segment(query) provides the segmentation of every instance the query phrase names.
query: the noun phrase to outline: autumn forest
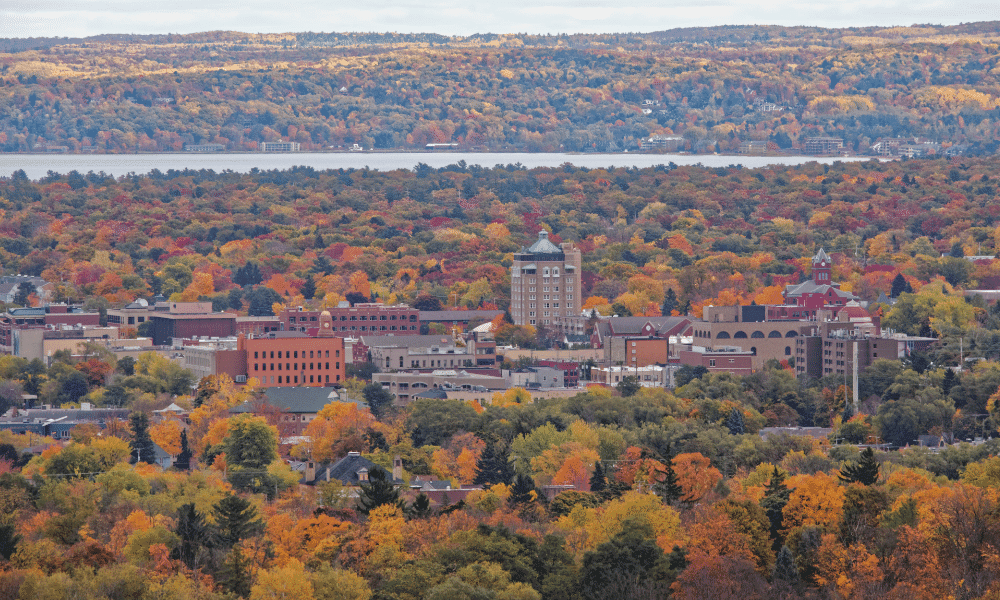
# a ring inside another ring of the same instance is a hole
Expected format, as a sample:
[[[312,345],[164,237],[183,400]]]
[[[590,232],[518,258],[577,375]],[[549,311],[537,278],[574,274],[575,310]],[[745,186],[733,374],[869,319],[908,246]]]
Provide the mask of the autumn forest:
[[[534,400],[517,387],[482,402],[423,398],[398,407],[372,379],[375,364],[352,364],[343,387],[356,402],[329,402],[296,440],[280,439],[276,413],[231,410],[257,398],[259,381],[193,375],[162,355],[119,358],[98,343],[37,360],[0,355],[0,409],[18,407],[26,394],[43,405],[121,409],[101,426],[77,425],[66,441],[0,430],[0,599],[586,600],[675,598],[1000,599],[1000,308],[982,291],[1000,289],[1000,222],[998,138],[997,23],[888,29],[722,28],[608,36],[300,34],[261,36],[222,32],[183,36],[105,36],[83,39],[0,40],[0,150],[23,153],[55,146],[98,152],[181,151],[184,144],[217,143],[232,151],[256,150],[260,142],[286,140],[315,151],[353,144],[392,150],[453,142],[466,149],[618,151],[652,135],[680,135],[690,151],[733,152],[747,139],[795,151],[808,136],[835,135],[860,154],[880,136],[915,136],[968,148],[962,156],[748,168],[663,165],[606,168],[452,165],[406,169],[173,170],[127,175],[71,171],[31,180],[22,170],[0,179],[0,265],[3,274],[34,275],[54,284],[52,302],[78,304],[103,315],[137,299],[211,303],[213,310],[263,317],[293,306],[325,307],[372,301],[436,310],[509,309],[513,255],[545,230],[553,244],[571,240],[582,251],[582,308],[597,315],[701,317],[704,306],[781,304],[784,286],[808,280],[817,250],[830,254],[834,279],[888,329],[937,341],[901,360],[877,359],[859,375],[858,401],[845,377],[796,378],[794,356],[742,376],[681,367],[673,389],[590,385],[571,397]],[[298,460],[333,463],[352,452],[375,465],[356,489],[334,481],[302,486]],[[498,345],[542,350],[566,343],[549,328],[515,324],[504,314],[492,323]],[[479,489],[438,503],[392,479],[397,456],[403,483],[431,479]],[[760,435],[772,427],[823,427],[830,435]],[[916,444],[923,435],[955,442],[933,450]],[[185,412],[184,421],[156,413],[172,404]],[[175,458],[171,468],[157,467],[156,448]],[[755,98],[784,107],[779,111],[755,111]],[[4,309],[40,303],[30,292]]]

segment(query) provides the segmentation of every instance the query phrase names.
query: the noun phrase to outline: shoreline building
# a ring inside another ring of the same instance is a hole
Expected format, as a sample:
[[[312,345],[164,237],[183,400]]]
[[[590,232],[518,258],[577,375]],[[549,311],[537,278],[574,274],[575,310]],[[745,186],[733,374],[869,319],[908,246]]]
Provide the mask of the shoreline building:
[[[550,326],[560,317],[578,316],[581,306],[581,294],[580,283],[582,258],[580,250],[568,241],[557,246],[548,239],[548,231],[539,231],[539,238],[533,245],[514,254],[511,269],[511,300],[510,311],[515,325]]]

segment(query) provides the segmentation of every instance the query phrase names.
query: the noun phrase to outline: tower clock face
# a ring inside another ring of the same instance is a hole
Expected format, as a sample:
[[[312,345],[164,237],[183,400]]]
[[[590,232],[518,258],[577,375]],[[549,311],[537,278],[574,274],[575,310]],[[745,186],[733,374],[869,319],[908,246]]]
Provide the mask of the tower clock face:
[[[329,328],[330,326],[330,324],[329,323],[325,323],[323,324],[324,328]]]

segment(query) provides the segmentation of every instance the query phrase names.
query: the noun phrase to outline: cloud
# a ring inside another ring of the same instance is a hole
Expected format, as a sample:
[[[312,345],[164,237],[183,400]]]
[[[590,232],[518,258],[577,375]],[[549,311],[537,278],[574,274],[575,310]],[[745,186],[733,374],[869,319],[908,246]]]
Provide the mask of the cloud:
[[[449,35],[466,35],[479,32],[509,33],[646,32],[682,27],[753,24],[800,25],[835,27],[881,25],[890,26],[920,23],[949,24],[1000,19],[1000,6],[997,2],[926,0],[828,0],[824,2],[801,0],[771,0],[762,3],[737,0],[511,0],[503,3],[481,0],[371,0],[353,5],[310,0],[277,6],[273,1],[177,0],[168,3],[150,0],[10,0],[0,3],[0,37],[78,37],[108,33],[187,33],[216,30],[234,30],[250,32],[360,31],[434,32]]]

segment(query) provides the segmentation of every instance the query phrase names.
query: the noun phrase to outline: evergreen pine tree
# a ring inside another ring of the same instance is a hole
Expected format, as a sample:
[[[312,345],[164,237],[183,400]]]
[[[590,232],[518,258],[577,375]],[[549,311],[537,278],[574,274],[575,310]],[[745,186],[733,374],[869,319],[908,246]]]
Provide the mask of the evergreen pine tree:
[[[942,390],[944,395],[947,396],[956,383],[955,378],[956,380],[955,372],[952,368],[948,368],[945,372],[942,384]]]
[[[263,523],[259,520],[256,508],[247,500],[233,494],[228,494],[213,506],[213,514],[215,522],[216,535],[221,545],[226,548],[231,548],[243,539],[253,536],[263,529]]]
[[[775,567],[774,567],[772,580],[776,582],[782,581],[790,585],[794,585],[798,583],[800,578],[798,570],[795,564],[794,557],[787,545],[783,545],[776,558]]]
[[[661,315],[667,317],[672,316],[672,311],[678,309],[678,302],[676,294],[672,288],[669,288],[666,293],[664,301],[661,310]]]
[[[858,462],[845,465],[840,472],[839,478],[842,482],[849,483],[857,482],[867,486],[874,485],[878,480],[880,472],[880,464],[875,457],[874,449],[868,448],[862,452]]]
[[[745,433],[745,419],[742,411],[734,407],[727,418],[725,424],[731,435],[741,435]]]
[[[174,467],[179,470],[190,470],[190,462],[192,455],[189,445],[187,433],[187,429],[182,429],[181,436],[181,451],[174,462]]]
[[[149,434],[149,418],[145,413],[139,412],[133,412],[130,416],[130,426],[132,437],[130,444],[132,453],[131,458],[132,465],[138,462],[144,462],[148,464],[155,464],[155,446]]]
[[[900,272],[893,280],[891,285],[890,296],[892,298],[897,298],[906,291],[908,284],[906,280]]]
[[[313,299],[317,290],[314,278],[312,274],[309,274],[306,278],[300,291],[303,297],[308,300]]]
[[[210,547],[210,532],[202,514],[197,512],[193,503],[189,503],[181,506],[178,511],[177,526],[175,532],[180,539],[180,544],[174,552],[175,556],[191,569],[196,569],[199,555],[203,548]]]
[[[596,493],[603,491],[607,486],[607,480],[603,466],[601,462],[596,461],[594,471],[589,481],[590,491]]]
[[[392,480],[391,474],[383,468],[375,466],[368,473],[368,481],[361,481],[359,488],[356,509],[367,516],[370,511],[380,506],[388,504],[396,505],[401,509],[405,510],[405,501],[400,498],[400,492],[398,487]]]
[[[529,475],[518,474],[514,477],[508,502],[512,505],[517,506],[524,506],[536,500],[539,496],[533,480]]]
[[[236,545],[228,554],[219,573],[217,581],[225,591],[241,598],[248,598],[253,583],[250,570],[251,564],[250,558],[244,555],[242,549]]]
[[[500,483],[510,484],[514,476],[514,468],[509,458],[509,454],[506,448],[490,441],[481,454],[476,466],[476,472],[473,482],[476,485],[488,486]]]
[[[775,466],[772,476],[765,489],[764,496],[760,503],[766,514],[770,523],[770,535],[776,547],[780,540],[780,534],[783,524],[783,509],[789,500],[790,491],[785,483],[786,474]]]
[[[416,497],[408,509],[408,514],[413,518],[423,518],[431,515],[430,500],[428,496],[422,492],[416,496]]]
[[[667,453],[667,457],[665,463],[665,469],[664,478],[660,481],[654,484],[653,491],[667,503],[672,504],[680,500],[683,494],[683,490],[679,483],[679,480],[673,465],[672,455],[670,457],[670,449],[668,446]]]

